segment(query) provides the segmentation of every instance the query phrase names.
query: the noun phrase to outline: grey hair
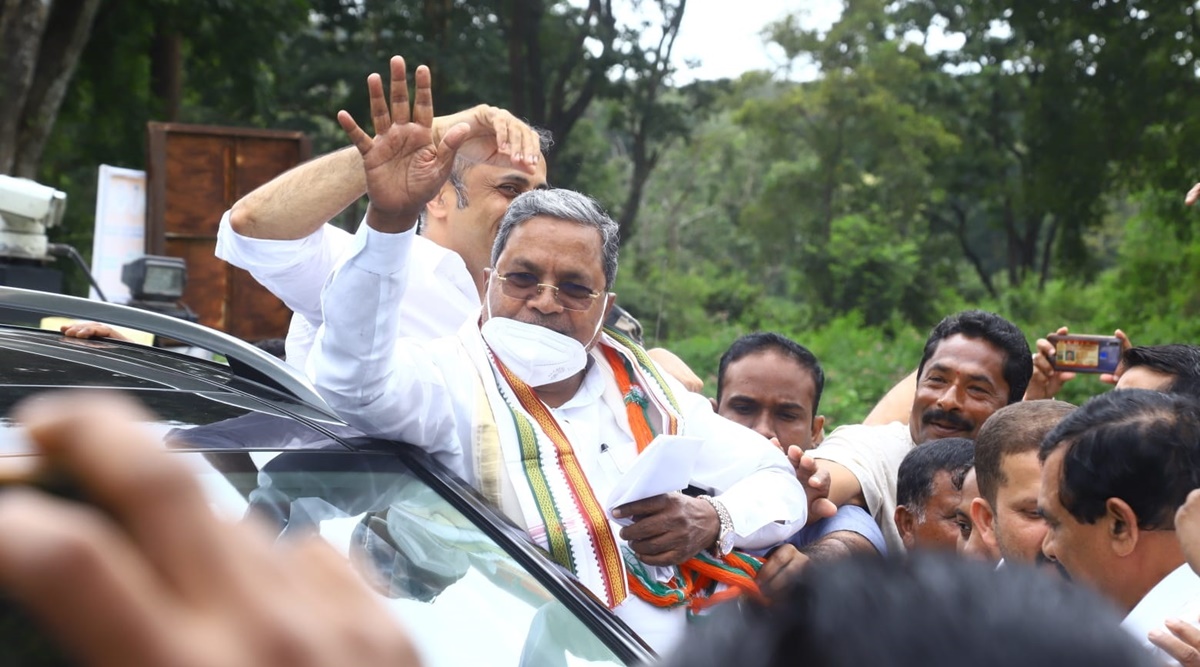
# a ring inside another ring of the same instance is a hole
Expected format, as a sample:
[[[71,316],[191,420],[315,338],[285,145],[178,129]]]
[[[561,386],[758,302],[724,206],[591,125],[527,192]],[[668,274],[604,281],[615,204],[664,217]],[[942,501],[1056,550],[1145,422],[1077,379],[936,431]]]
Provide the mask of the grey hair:
[[[516,227],[532,218],[542,216],[569,221],[596,228],[601,237],[603,252],[603,269],[605,277],[605,291],[611,290],[617,274],[619,243],[619,226],[600,206],[595,200],[586,195],[566,189],[545,189],[526,192],[515,198],[501,221],[491,254],[491,265],[495,266],[508,241],[510,235]]]

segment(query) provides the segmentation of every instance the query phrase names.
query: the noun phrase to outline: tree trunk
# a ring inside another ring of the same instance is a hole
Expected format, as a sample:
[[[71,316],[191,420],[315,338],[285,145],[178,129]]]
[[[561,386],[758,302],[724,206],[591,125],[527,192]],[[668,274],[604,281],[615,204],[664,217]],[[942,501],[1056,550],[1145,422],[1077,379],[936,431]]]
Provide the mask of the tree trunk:
[[[564,59],[553,75],[553,89],[543,104],[531,109],[533,122],[551,131],[555,139],[556,149],[547,159],[547,168],[553,172],[556,157],[565,153],[570,132],[590,105],[600,84],[604,81],[610,67],[617,35],[611,0],[590,0],[585,12],[568,58]],[[600,42],[600,51],[590,59],[586,58],[588,36]],[[583,79],[578,86],[569,86],[573,74],[582,66],[585,72]],[[569,100],[568,88],[575,88],[574,100]]]
[[[179,120],[182,98],[182,38],[178,31],[168,26],[158,24],[150,48],[151,72],[150,85],[152,94],[160,103],[160,118],[167,122],[175,122]]]
[[[635,138],[634,145],[631,155],[633,163],[633,169],[628,193],[618,219],[620,242],[624,245],[632,236],[635,221],[639,211],[643,196],[646,182],[658,161],[660,154],[657,150],[651,155],[646,154],[646,139],[643,132]]]
[[[998,294],[991,277],[986,271],[981,257],[971,248],[968,238],[968,214],[964,207],[954,204],[950,207],[954,211],[957,222],[954,226],[959,243],[964,255],[972,265],[985,288],[992,298],[997,298]]]
[[[1041,263],[1039,281],[1039,291],[1043,291],[1050,277],[1053,246],[1056,239],[1058,228],[1058,219],[1056,216],[1051,223],[1044,244],[1042,251]]]
[[[623,245],[633,235],[635,222],[640,209],[646,182],[657,165],[663,148],[651,151],[648,147],[655,129],[658,125],[656,116],[661,112],[658,102],[665,78],[672,70],[671,56],[686,5],[686,0],[679,0],[674,12],[670,12],[666,2],[662,5],[664,15],[663,33],[653,55],[653,69],[635,90],[633,137],[631,155],[633,166],[629,190],[618,220],[620,236]],[[670,140],[671,136],[656,136],[659,142],[664,143]]]
[[[509,91],[510,95],[508,109],[519,118],[529,118],[525,49],[529,40],[528,15],[526,8],[528,0],[509,0],[509,22],[506,36],[509,74]]]
[[[452,32],[451,19],[453,4],[451,0],[424,0],[422,6],[422,16],[427,27],[425,37],[435,44],[440,52],[446,52],[449,47]],[[445,78],[441,67],[432,67],[430,72],[432,89],[436,91],[442,89],[445,84]]]
[[[42,37],[49,19],[49,7],[41,0],[3,0],[2,11],[0,15],[0,53],[5,54],[5,63],[0,75],[0,173],[13,174],[18,150],[18,135],[23,123],[23,111],[36,70]]]
[[[34,179],[40,164],[42,154],[83,49],[87,42],[100,0],[58,0],[52,3],[36,45],[24,44],[25,49],[37,49],[34,68],[23,93],[16,91],[21,104],[9,106],[8,89],[0,99],[0,109],[15,110],[15,125],[10,132],[7,111],[0,111],[4,118],[4,129],[0,131],[0,172]],[[2,22],[10,32],[28,24],[19,16],[13,23],[6,16]],[[9,0],[5,5],[5,15],[14,4],[30,5]],[[6,47],[10,37],[20,40],[20,35],[5,35]],[[29,51],[20,51],[18,57],[28,57]],[[10,149],[11,157],[4,156]]]

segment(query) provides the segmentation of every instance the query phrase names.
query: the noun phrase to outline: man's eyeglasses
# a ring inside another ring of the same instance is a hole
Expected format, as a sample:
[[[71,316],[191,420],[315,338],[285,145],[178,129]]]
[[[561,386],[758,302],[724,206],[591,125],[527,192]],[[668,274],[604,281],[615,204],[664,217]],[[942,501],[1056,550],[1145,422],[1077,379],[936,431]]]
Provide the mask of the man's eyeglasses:
[[[544,287],[553,290],[556,300],[565,310],[580,311],[588,310],[600,294],[585,286],[570,282],[565,282],[558,285],[539,283],[536,275],[525,272],[512,272],[496,276],[501,282],[501,290],[504,295],[516,299],[527,301],[541,294]]]

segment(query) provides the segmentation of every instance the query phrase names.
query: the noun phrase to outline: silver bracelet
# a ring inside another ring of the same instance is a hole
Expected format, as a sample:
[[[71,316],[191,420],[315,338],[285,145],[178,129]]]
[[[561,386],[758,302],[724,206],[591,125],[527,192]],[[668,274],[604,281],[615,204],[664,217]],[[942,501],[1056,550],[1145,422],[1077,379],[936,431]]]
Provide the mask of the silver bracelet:
[[[725,506],[718,500],[708,495],[700,495],[696,497],[709,503],[715,509],[719,522],[719,530],[717,538],[711,549],[712,553],[719,558],[723,558],[733,550],[734,528],[731,516]]]

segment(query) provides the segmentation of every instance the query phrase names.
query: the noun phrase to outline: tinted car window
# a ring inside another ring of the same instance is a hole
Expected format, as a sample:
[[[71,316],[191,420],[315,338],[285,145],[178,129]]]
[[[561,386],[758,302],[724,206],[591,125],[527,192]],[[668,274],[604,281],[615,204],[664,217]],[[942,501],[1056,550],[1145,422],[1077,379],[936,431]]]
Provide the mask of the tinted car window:
[[[430,666],[489,665],[560,665],[625,664],[597,636],[500,545],[410,470],[398,458],[384,454],[316,452],[291,452],[279,454],[249,453],[257,471],[216,474],[210,461],[196,462],[217,505],[230,516],[255,515],[286,537],[318,532],[347,557],[392,613],[405,625]]]

